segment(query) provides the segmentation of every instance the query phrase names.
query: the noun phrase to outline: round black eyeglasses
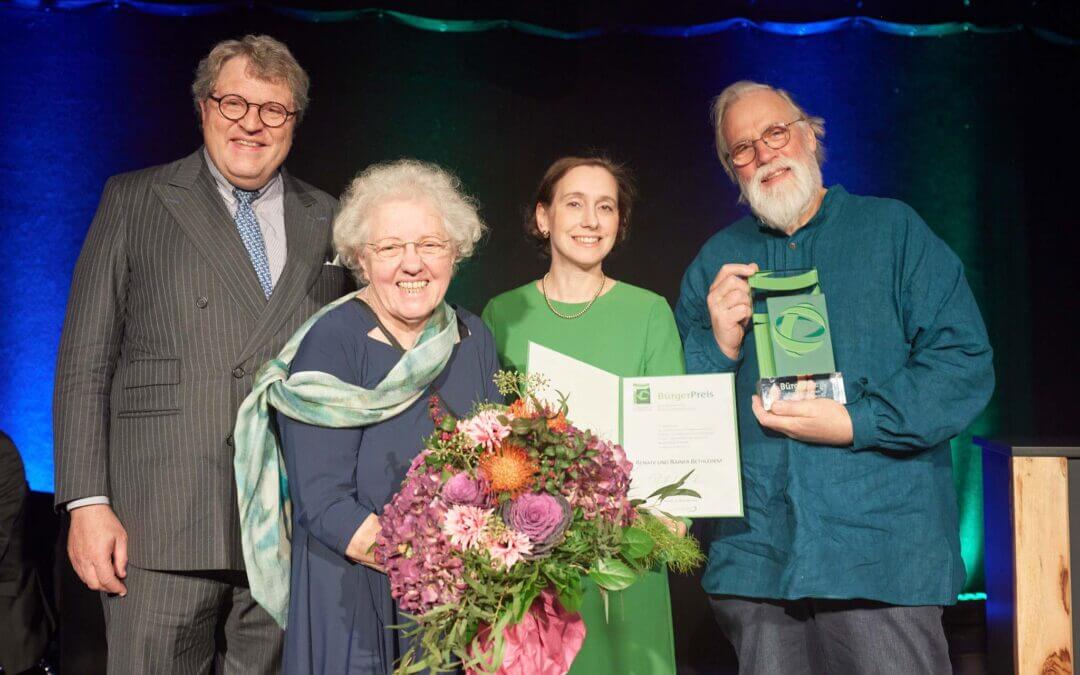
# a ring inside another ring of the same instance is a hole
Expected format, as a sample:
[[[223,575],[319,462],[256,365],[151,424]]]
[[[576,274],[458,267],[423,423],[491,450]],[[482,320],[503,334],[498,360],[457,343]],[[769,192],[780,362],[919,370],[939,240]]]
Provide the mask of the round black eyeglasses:
[[[221,115],[231,121],[237,121],[246,116],[250,107],[256,107],[260,119],[265,126],[273,128],[281,127],[292,117],[296,115],[297,111],[289,111],[284,105],[277,102],[271,101],[260,104],[251,103],[238,94],[227,94],[218,98],[209,94],[208,99],[215,102]]]

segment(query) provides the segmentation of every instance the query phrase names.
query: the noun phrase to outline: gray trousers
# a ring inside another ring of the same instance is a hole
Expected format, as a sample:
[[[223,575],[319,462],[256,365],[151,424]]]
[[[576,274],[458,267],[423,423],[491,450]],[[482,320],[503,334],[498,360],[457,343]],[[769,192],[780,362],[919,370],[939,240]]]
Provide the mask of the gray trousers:
[[[131,675],[137,673],[188,675],[222,674],[227,675],[272,675],[280,671],[283,631],[264,610],[252,600],[243,571],[166,572],[141,569],[128,565],[126,582],[127,596],[102,594],[107,636],[109,675]]]
[[[943,609],[938,606],[896,606],[861,600],[826,600],[808,599],[788,601],[710,595],[710,603],[722,631],[736,649],[740,675],[820,675],[936,675],[953,673],[941,619]]]

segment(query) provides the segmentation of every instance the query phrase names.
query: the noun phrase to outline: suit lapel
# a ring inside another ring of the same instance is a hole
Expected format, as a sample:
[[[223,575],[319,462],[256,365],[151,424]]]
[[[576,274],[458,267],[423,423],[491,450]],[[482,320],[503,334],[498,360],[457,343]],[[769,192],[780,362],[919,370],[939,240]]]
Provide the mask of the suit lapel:
[[[284,195],[284,220],[286,235],[287,255],[285,267],[264,310],[259,317],[255,328],[246,342],[239,360],[246,360],[275,335],[287,318],[293,314],[320,272],[327,248],[326,235],[330,226],[328,213],[315,208],[316,201],[282,168]]]
[[[225,282],[224,286],[237,303],[256,318],[264,314],[267,303],[247,252],[208,170],[205,166],[201,149],[183,160],[169,182],[155,185],[154,189],[166,207],[204,257]]]

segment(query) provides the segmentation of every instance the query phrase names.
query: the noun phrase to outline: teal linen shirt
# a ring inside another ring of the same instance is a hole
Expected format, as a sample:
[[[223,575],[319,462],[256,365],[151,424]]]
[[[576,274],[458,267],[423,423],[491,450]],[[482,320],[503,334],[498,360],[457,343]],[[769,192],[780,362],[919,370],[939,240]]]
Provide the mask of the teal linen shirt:
[[[811,221],[790,237],[765,227],[753,217],[745,217],[711,237],[685,273],[676,312],[688,373],[735,372],[746,516],[739,519],[712,520],[706,524],[709,560],[702,584],[708,593],[779,599],[818,598],[867,599],[900,605],[942,605],[954,603],[964,580],[949,440],[965,428],[985,406],[993,390],[992,349],[959,259],[910,207],[898,201],[852,195],[834,185]],[[754,339],[748,334],[738,359],[731,361],[717,348],[706,304],[707,292],[722,264],[756,262],[764,271],[816,268],[826,298],[837,370],[842,371],[855,440],[849,448],[806,444],[762,429],[753,414],[750,403],[759,377]]]

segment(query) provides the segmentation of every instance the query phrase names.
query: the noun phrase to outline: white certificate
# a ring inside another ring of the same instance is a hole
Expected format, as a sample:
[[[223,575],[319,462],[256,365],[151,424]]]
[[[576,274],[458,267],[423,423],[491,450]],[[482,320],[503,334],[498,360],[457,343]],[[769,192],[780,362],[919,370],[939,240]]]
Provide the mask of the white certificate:
[[[735,405],[733,374],[622,378],[530,341],[528,352],[528,372],[544,374],[551,388],[539,397],[557,405],[560,394],[567,396],[571,420],[578,428],[587,429],[621,444],[633,466],[630,498],[647,499],[657,488],[673,483],[693,471],[682,487],[699,492],[701,497],[674,497],[665,499],[659,508],[674,515],[694,517],[743,517],[742,487]]]
[[[743,517],[741,474],[734,396],[734,376],[726,373],[722,374],[627,378],[622,383],[622,443],[634,468],[629,497],[646,499],[657,487],[673,483],[693,470],[683,487],[699,492],[700,498],[682,496],[665,499],[659,508],[675,515],[694,517]]]
[[[529,342],[527,357],[527,368],[529,373],[542,373],[547,379],[550,387],[537,397],[557,408],[561,396],[568,396],[568,404],[577,428],[590,429],[595,434],[616,442],[620,439],[619,404],[620,380],[618,376],[535,343]]]

